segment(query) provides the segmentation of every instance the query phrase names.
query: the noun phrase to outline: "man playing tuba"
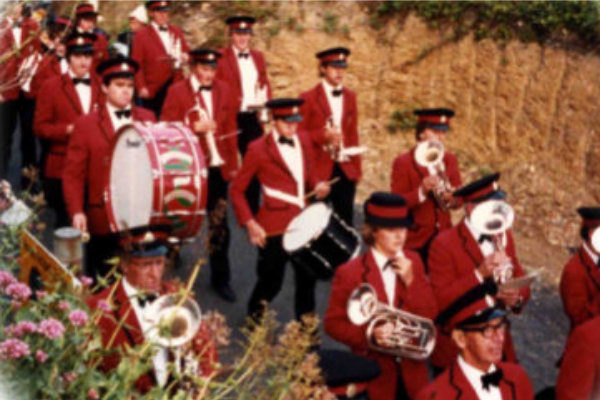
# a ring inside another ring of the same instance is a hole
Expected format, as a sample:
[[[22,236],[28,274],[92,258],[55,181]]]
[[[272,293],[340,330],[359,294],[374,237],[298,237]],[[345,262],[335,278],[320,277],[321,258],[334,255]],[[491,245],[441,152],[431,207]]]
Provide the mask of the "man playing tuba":
[[[437,315],[437,308],[435,299],[424,272],[423,264],[415,252],[403,249],[408,229],[413,223],[405,200],[400,195],[376,191],[364,204],[365,223],[363,229],[363,239],[370,247],[368,251],[338,268],[333,279],[329,304],[324,320],[325,331],[334,339],[350,346],[354,353],[364,355],[377,361],[382,371],[381,375],[369,383],[368,388],[370,399],[375,400],[413,398],[428,382],[428,373],[425,361],[399,357],[372,349],[376,347],[394,349],[404,339],[399,332],[402,328],[399,323],[392,318],[373,328],[371,337],[367,337],[367,327],[355,325],[349,318],[347,305],[353,291],[362,284],[367,283],[373,287],[377,295],[377,301],[393,308],[409,312],[418,316],[432,319]],[[431,336],[434,332],[422,332]]]

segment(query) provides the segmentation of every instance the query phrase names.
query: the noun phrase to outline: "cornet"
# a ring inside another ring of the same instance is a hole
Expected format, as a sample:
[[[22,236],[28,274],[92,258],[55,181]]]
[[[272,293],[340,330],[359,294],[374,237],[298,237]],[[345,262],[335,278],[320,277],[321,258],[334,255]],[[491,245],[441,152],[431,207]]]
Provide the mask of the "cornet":
[[[348,156],[345,154],[343,140],[343,136],[339,145],[329,144],[325,145],[325,151],[327,151],[335,162],[344,162],[348,161]],[[331,130],[336,129],[342,131],[333,123],[333,117],[329,117],[326,123],[325,130]]]
[[[208,131],[205,135],[207,145],[209,154],[209,167],[217,167],[222,166],[225,162],[222,158],[218,150],[215,137],[213,131]],[[184,123],[188,126],[193,127],[194,118],[191,118],[191,113],[197,113],[199,121],[206,121],[210,120],[208,113],[204,108],[203,109],[197,100],[195,106],[189,110],[185,117]]]
[[[417,164],[423,167],[427,168],[430,176],[439,176],[439,182],[438,187],[433,190],[432,193],[436,202],[441,209],[446,211],[450,208],[450,204],[444,199],[444,194],[453,190],[452,186],[446,174],[443,159],[445,150],[443,144],[438,140],[430,140],[421,142],[416,146],[414,158]]]
[[[489,200],[481,203],[474,208],[469,218],[469,220],[478,231],[492,237],[492,241],[496,252],[505,252],[504,239],[504,234],[512,225],[514,221],[514,211],[509,204],[501,200]],[[494,269],[494,279],[496,283],[503,284],[509,281],[513,276],[514,267],[509,258]]]
[[[418,360],[424,360],[431,354],[435,346],[436,334],[434,323],[429,319],[389,306],[378,301],[376,292],[372,286],[367,283],[363,283],[351,292],[347,305],[347,316],[353,324],[361,326],[367,323],[366,336],[370,348],[376,351],[400,357]],[[387,322],[394,324],[394,330],[391,347],[381,346],[376,343],[373,332],[376,327]]]

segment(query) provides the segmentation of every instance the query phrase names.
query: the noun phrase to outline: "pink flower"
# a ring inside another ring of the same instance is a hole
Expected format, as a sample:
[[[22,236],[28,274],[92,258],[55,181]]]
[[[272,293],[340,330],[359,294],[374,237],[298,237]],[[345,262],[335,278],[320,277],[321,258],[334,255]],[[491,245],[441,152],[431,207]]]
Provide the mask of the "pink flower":
[[[8,339],[0,343],[0,359],[5,360],[17,359],[19,358],[28,356],[30,354],[30,350],[28,344],[18,339]]]
[[[40,300],[47,296],[47,292],[42,290],[39,290],[35,292],[37,299]]]
[[[77,309],[72,311],[69,315],[69,319],[72,324],[79,327],[83,326],[87,323],[88,319],[88,316],[86,312],[80,309]]]
[[[99,300],[97,304],[97,308],[104,312],[110,312],[111,308],[109,304],[106,300]]]
[[[83,286],[88,287],[93,284],[93,279],[87,276],[82,276],[80,279],[80,280],[83,285]]]
[[[69,383],[74,381],[77,377],[78,376],[76,373],[72,372],[68,372],[63,375],[63,379],[67,382]]]
[[[0,286],[7,286],[10,284],[17,282],[17,279],[9,272],[5,270],[0,270]]]
[[[30,321],[21,321],[14,325],[10,325],[6,327],[4,331],[7,336],[20,337],[24,335],[24,334],[33,333],[37,332],[37,328],[36,324]]]
[[[35,354],[35,358],[39,363],[43,363],[48,359],[48,355],[42,350],[38,350]]]
[[[66,311],[70,309],[70,304],[68,301],[62,300],[58,302],[58,308],[63,311]]]
[[[20,282],[13,282],[6,287],[6,294],[12,297],[16,300],[27,300],[31,296],[32,292],[28,285]]]
[[[99,399],[99,395],[97,391],[93,388],[90,388],[87,394],[89,399],[94,400],[95,400]]]
[[[59,321],[53,318],[49,318],[40,322],[38,329],[38,333],[39,333],[45,336],[49,339],[54,339],[62,337],[64,333],[65,329],[64,325]]]

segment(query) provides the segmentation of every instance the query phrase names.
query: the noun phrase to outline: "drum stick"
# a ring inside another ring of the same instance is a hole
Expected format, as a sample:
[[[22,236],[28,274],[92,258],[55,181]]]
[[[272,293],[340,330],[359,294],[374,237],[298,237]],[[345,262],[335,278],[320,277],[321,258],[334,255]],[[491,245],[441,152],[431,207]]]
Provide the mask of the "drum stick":
[[[238,130],[231,133],[226,134],[218,137],[217,140],[222,140],[227,138],[230,137],[239,135],[241,132],[241,130]]]
[[[336,177],[326,182],[330,185],[332,185],[338,182],[340,178],[338,177]],[[305,195],[305,199],[307,199],[315,195],[316,194],[316,190],[314,190]]]

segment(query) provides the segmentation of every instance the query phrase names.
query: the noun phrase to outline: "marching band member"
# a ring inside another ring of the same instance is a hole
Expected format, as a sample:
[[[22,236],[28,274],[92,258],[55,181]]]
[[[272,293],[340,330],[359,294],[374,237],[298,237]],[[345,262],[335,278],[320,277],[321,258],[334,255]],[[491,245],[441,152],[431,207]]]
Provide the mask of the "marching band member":
[[[79,117],[92,111],[98,105],[101,95],[100,83],[91,71],[94,50],[93,46],[96,36],[92,34],[84,34],[74,33],[66,39],[66,57],[68,64],[68,72],[51,78],[45,82],[38,95],[34,121],[34,130],[37,136],[46,143],[48,151],[45,155],[42,173],[45,198],[48,204],[56,213],[56,227],[70,226],[62,191],[62,177],[68,142],[74,130],[74,123]]]
[[[329,196],[333,210],[351,227],[353,222],[354,202],[356,186],[362,174],[360,156],[345,157],[341,152],[342,148],[355,146],[359,145],[356,93],[343,85],[344,75],[350,50],[343,47],[335,47],[320,52],[315,55],[319,60],[319,71],[322,81],[310,90],[303,93],[299,96],[305,100],[301,110],[303,118],[300,129],[308,131],[313,145],[313,151],[315,159],[315,167],[323,180],[339,178],[338,182],[333,186]]]
[[[133,11],[129,13],[128,17],[128,21],[129,29],[118,34],[117,41],[127,46],[128,52],[127,54],[131,54],[131,49],[135,33],[142,28],[148,24],[148,18],[146,8],[142,5],[138,5]]]
[[[263,131],[256,108],[271,98],[271,89],[266,70],[265,58],[262,52],[250,48],[255,18],[248,16],[236,16],[227,18],[226,23],[229,27],[229,34],[231,42],[231,46],[221,49],[222,57],[217,68],[216,78],[228,83],[230,87],[232,96],[236,103],[235,107],[237,112],[237,129],[241,130],[238,140],[238,148],[243,158],[247,150],[249,143],[263,135]],[[260,187],[257,181],[253,181],[247,192],[247,198],[253,213],[257,213],[259,205]]]
[[[283,234],[288,224],[305,207],[307,190],[313,188],[317,198],[322,199],[329,193],[330,187],[328,182],[317,182],[311,163],[312,157],[307,139],[303,133],[297,133],[298,124],[302,117],[299,111],[302,99],[274,99],[267,102],[267,107],[271,110],[274,127],[271,133],[251,143],[238,173],[231,183],[230,192],[231,200],[239,223],[246,228],[251,243],[258,247],[257,271],[258,279],[248,304],[248,314],[253,317],[257,317],[261,314],[263,301],[270,302],[280,291],[283,281],[286,264],[289,258],[282,245]],[[297,318],[306,313],[313,312],[315,308],[315,279],[300,266],[293,263],[295,274],[295,312]],[[254,177],[260,182],[264,200],[258,213],[253,213],[244,193]]]
[[[16,2],[7,6],[5,16],[0,22],[0,54],[10,57],[0,63],[0,81],[4,87],[0,90],[0,148],[0,179],[6,176],[10,160],[13,135],[19,118],[22,129],[20,146],[22,166],[36,165],[36,147],[32,124],[33,100],[27,97],[22,89],[19,75],[23,63],[28,57],[39,50],[40,44],[38,36],[39,32],[39,25],[30,15],[30,9],[21,2]]]
[[[580,247],[563,269],[560,284],[560,292],[564,308],[571,324],[571,330],[588,320],[600,315],[600,271],[598,267],[600,263],[600,256],[597,250],[591,242],[591,234],[600,227],[600,207],[582,207],[577,210],[583,219],[580,234],[583,241]]]
[[[435,298],[426,277],[423,266],[418,254],[404,248],[407,230],[413,223],[405,200],[399,195],[383,192],[374,192],[364,204],[365,224],[363,231],[363,239],[369,246],[367,252],[351,260],[337,269],[332,283],[329,303],[324,319],[324,330],[334,339],[350,346],[354,353],[372,358],[379,364],[382,374],[368,384],[370,400],[405,399],[413,398],[428,382],[428,371],[425,362],[402,358],[376,351],[370,348],[370,340],[383,347],[393,347],[394,325],[391,321],[375,327],[373,331],[373,338],[367,338],[365,326],[354,325],[348,317],[347,304],[353,290],[363,283],[371,284],[377,293],[378,301],[391,307],[404,310],[433,320],[437,313]]]
[[[110,150],[111,143],[118,129],[133,121],[154,121],[154,115],[147,110],[132,106],[134,87],[134,75],[138,68],[137,63],[130,59],[117,58],[108,60],[98,65],[97,72],[102,78],[102,90],[106,98],[106,102],[90,113],[81,117],[76,121],[69,141],[63,175],[63,193],[68,212],[73,226],[83,232],[90,232],[91,237],[86,250],[86,275],[95,278],[97,274],[104,275],[110,270],[104,261],[112,257],[119,246],[110,232],[103,194],[107,185]]]
[[[456,299],[473,288],[480,286],[489,291],[492,295],[499,289],[493,278],[495,269],[508,263],[512,264],[513,277],[523,276],[524,272],[517,259],[513,237],[510,228],[500,235],[504,250],[497,249],[493,238],[478,231],[470,217],[472,212],[477,205],[491,199],[505,199],[506,193],[498,189],[497,183],[500,173],[486,176],[467,185],[454,192],[454,196],[462,200],[465,211],[465,218],[457,225],[440,233],[431,244],[429,255],[429,275],[440,309],[445,309]],[[447,332],[442,331],[438,334],[436,348],[432,356],[432,363],[438,370],[450,366],[456,355],[457,349]],[[528,287],[518,290],[501,290],[494,296],[501,306],[516,313],[520,312],[530,296],[530,291]],[[517,361],[510,333],[507,329],[506,339],[504,343],[504,354],[506,361]]]
[[[138,30],[134,36],[131,54],[131,58],[139,64],[140,68],[136,76],[136,89],[143,106],[153,111],[158,120],[169,86],[180,77],[180,64],[187,61],[187,54],[189,47],[181,29],[169,23],[170,1],[147,1],[146,6],[151,20],[150,24]]]
[[[190,128],[202,138],[201,145],[209,163],[207,212],[208,216],[210,241],[209,254],[212,286],[221,297],[232,302],[237,299],[230,285],[230,268],[228,255],[230,236],[226,211],[228,183],[236,174],[239,167],[235,130],[235,111],[231,101],[230,91],[227,84],[214,78],[218,61],[221,55],[217,51],[205,48],[197,48],[189,52],[192,73],[188,79],[177,82],[170,87],[161,114],[162,121],[183,121],[189,118]],[[206,116],[200,119],[200,112]]]
[[[441,313],[440,318],[446,311],[450,311],[442,323],[451,332],[451,336],[459,351],[458,357],[454,359],[449,368],[418,394],[417,400],[449,399],[474,400],[532,400],[534,396],[532,385],[524,369],[516,363],[502,362],[503,346],[509,322],[504,309],[495,306],[492,298],[481,293],[472,292],[465,295],[448,309]]]
[[[96,40],[94,43],[94,56],[92,68],[95,69],[101,61],[105,61],[108,57],[108,41],[104,32],[96,27],[98,13],[95,9],[93,4],[89,3],[81,3],[77,5],[75,12],[75,22],[74,20],[75,31],[79,33],[87,33],[96,35]]]
[[[121,358],[119,350],[125,350],[126,346],[133,347],[143,344],[147,339],[145,335],[151,326],[143,314],[156,298],[163,294],[176,293],[179,286],[175,283],[162,280],[165,270],[167,249],[166,245],[167,233],[160,227],[144,227],[132,229],[121,241],[120,269],[122,273],[121,279],[86,301],[91,310],[102,310],[98,325],[102,338],[102,343],[105,348],[115,350],[102,360],[101,368],[106,372],[117,367]],[[171,367],[169,349],[155,345],[153,349],[152,370],[138,378],[135,384],[136,389],[142,394],[147,392],[155,385],[164,386],[168,381]],[[215,344],[211,339],[208,331],[200,327],[193,344],[194,348],[200,356],[199,367],[201,374],[207,376],[212,372],[213,366],[217,361],[217,354]],[[108,303],[110,310],[105,309]]]
[[[427,269],[428,248],[436,234],[452,226],[449,210],[443,210],[435,199],[433,193],[441,186],[442,178],[437,174],[430,174],[427,168],[418,164],[415,159],[415,147],[409,151],[398,156],[393,163],[391,179],[391,191],[404,196],[414,216],[416,230],[408,231],[407,247],[419,253]],[[450,128],[449,123],[454,114],[453,110],[442,108],[435,109],[423,109],[414,111],[418,119],[416,130],[417,144],[432,140],[437,140],[443,144],[446,138],[446,133]],[[444,173],[454,189],[462,186],[458,162],[454,154],[444,151],[443,162]],[[454,200],[451,189],[444,191],[441,195],[445,203],[450,205],[450,209],[455,207],[459,204]]]

